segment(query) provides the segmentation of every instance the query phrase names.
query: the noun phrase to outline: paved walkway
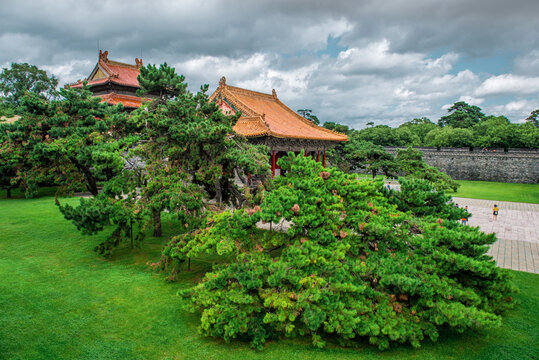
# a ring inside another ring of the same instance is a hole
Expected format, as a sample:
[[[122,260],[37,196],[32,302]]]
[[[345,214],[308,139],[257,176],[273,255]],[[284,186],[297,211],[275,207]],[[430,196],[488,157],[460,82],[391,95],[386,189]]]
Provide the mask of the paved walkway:
[[[468,222],[470,226],[479,226],[484,233],[496,233],[498,241],[492,245],[488,252],[496,261],[500,267],[539,274],[539,204],[533,204],[487,200],[460,198],[454,197],[453,201],[461,207],[467,206],[472,215]],[[493,220],[492,210],[494,203],[500,208],[497,220]]]

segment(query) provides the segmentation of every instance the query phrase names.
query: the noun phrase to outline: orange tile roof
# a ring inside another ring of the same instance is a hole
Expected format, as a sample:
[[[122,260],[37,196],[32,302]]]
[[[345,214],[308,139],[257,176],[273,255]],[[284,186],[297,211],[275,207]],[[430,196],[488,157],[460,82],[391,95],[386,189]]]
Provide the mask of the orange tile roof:
[[[103,100],[103,101],[107,102],[112,105],[115,105],[121,102],[125,108],[136,108],[141,107],[142,101],[146,101],[150,99],[142,98],[135,96],[119,94],[112,92],[104,95],[99,95]]]
[[[108,51],[102,52],[100,49],[99,60],[91,74],[87,83],[89,87],[110,83],[139,88],[139,84],[137,78],[140,72],[139,69],[142,65],[142,60],[135,59],[136,65],[128,64],[111,60],[108,59]],[[102,70],[106,77],[98,79],[93,79],[98,69]],[[80,79],[77,83],[68,85],[75,88],[82,87],[83,83]]]
[[[316,140],[337,141],[347,141],[347,136],[343,134],[326,129],[316,125],[295,112],[289,108],[278,99],[274,89],[271,95],[231,86],[226,84],[226,79],[223,77],[220,82],[219,88],[211,95],[210,101],[216,100],[221,107],[227,109],[231,108],[233,112],[240,111],[242,115],[234,127],[234,130],[238,133],[248,137],[261,136],[271,136],[281,138],[292,138]]]

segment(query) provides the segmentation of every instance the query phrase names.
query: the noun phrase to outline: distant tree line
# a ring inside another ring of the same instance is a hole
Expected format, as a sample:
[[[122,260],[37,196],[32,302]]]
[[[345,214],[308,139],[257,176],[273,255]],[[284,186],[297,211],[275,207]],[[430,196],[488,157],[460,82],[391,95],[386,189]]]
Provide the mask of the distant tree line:
[[[512,123],[504,116],[485,115],[480,108],[461,101],[454,104],[448,110],[449,114],[440,118],[436,124],[426,117],[413,119],[395,128],[384,125],[375,126],[371,121],[368,128],[360,130],[352,129],[345,125],[338,124],[334,122],[326,122],[323,126],[328,129],[344,133],[357,140],[371,143],[382,146],[411,146],[450,147],[501,148],[522,148],[535,149],[539,147],[539,130],[538,126],[539,109],[532,112],[525,122],[520,124]]]

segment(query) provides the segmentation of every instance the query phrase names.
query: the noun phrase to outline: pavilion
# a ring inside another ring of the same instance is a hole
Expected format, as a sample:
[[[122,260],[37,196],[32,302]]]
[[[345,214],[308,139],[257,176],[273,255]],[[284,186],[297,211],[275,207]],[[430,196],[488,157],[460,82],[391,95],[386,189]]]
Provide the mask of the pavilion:
[[[347,136],[316,125],[311,121],[306,119],[289,108],[278,99],[276,92],[272,89],[272,95],[244,89],[226,84],[226,78],[222,77],[216,91],[210,96],[210,101],[215,101],[225,114],[234,114],[241,111],[241,116],[233,128],[238,133],[248,138],[251,143],[265,145],[270,148],[272,176],[280,175],[281,169],[277,163],[278,159],[284,156],[290,151],[298,153],[304,150],[307,156],[311,156],[318,161],[322,161],[324,168],[326,161],[326,150],[342,142],[347,141]]]
[[[137,96],[136,91],[140,88],[137,77],[143,64],[142,59],[135,58],[135,65],[114,61],[108,59],[108,51],[100,51],[98,61],[91,73],[86,80],[88,88],[95,96],[100,97],[111,105],[115,105],[121,102],[127,110],[132,110],[141,106],[143,98]],[[83,86],[83,81],[78,79],[78,83],[68,85],[73,88],[79,88]]]
[[[218,89],[210,96],[210,101],[215,101],[225,114],[234,114],[240,112],[241,116],[233,128],[235,132],[244,136],[252,143],[265,145],[270,148],[272,175],[281,175],[281,168],[276,162],[290,151],[298,153],[302,151],[306,151],[306,156],[310,156],[326,165],[326,150],[342,142],[347,141],[346,135],[323,128],[306,119],[289,108],[278,99],[276,92],[272,89],[272,94],[266,94],[228,85],[222,76]],[[98,62],[86,80],[90,91],[96,96],[113,105],[121,102],[129,112],[141,106],[142,102],[149,99],[138,97],[136,92],[140,87],[137,78],[143,65],[142,60],[135,58],[135,65],[109,60],[107,51],[99,51]],[[84,82],[80,80],[74,84],[68,86],[76,88],[82,87]]]

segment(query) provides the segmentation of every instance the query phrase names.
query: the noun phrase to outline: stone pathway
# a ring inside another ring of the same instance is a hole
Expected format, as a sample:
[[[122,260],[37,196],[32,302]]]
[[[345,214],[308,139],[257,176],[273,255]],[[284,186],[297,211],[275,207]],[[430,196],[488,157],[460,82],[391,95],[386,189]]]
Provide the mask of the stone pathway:
[[[469,220],[469,225],[478,226],[484,233],[496,233],[499,240],[490,247],[488,254],[494,257],[499,267],[539,274],[539,204],[533,204],[486,200],[462,198],[454,197],[453,201],[461,207],[467,206],[473,216]],[[494,203],[500,208],[497,220],[493,220],[492,210]]]

